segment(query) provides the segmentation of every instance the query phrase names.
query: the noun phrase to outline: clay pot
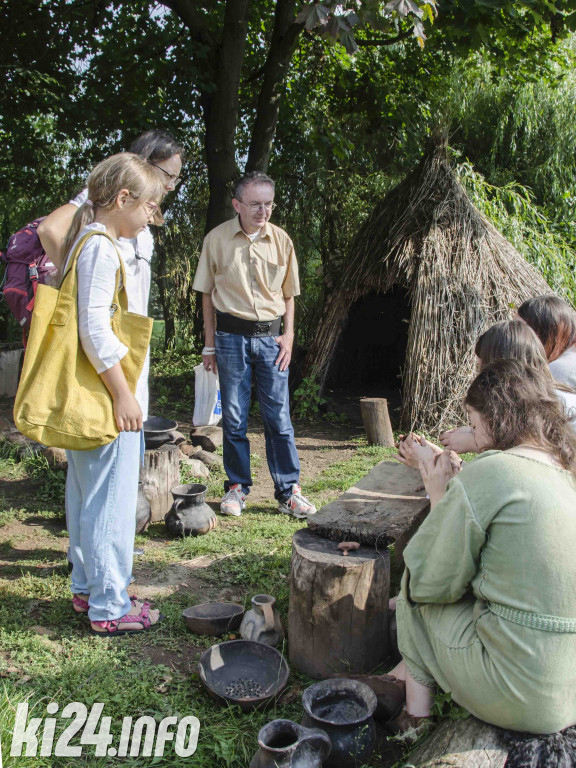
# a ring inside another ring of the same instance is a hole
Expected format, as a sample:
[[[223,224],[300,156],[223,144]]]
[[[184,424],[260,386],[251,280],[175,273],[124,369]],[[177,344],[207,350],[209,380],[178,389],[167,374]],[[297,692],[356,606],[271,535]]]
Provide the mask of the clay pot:
[[[320,768],[331,749],[330,740],[325,732],[319,729],[309,729],[288,720],[279,719],[266,724],[259,732],[258,741],[260,748],[250,763],[250,768]]]
[[[368,686],[355,680],[331,679],[314,684],[304,691],[302,702],[305,711],[302,726],[320,728],[326,732],[333,746],[330,755],[323,765],[327,768],[358,768],[368,761],[375,748],[375,729],[373,721],[373,714],[377,705],[376,695]]]
[[[165,521],[168,531],[174,536],[204,535],[217,526],[217,519],[215,513],[206,503],[207,485],[193,483],[172,487],[171,492],[174,499],[174,503],[165,517]]]
[[[259,642],[270,646],[275,647],[284,639],[284,632],[278,611],[275,607],[276,599],[270,595],[260,594],[253,597],[251,601],[253,608],[245,613],[240,629],[240,634],[243,639]]]
[[[143,488],[143,482],[138,482],[138,493],[136,513],[136,533],[138,534],[146,530],[151,520],[151,506],[145,495]]]

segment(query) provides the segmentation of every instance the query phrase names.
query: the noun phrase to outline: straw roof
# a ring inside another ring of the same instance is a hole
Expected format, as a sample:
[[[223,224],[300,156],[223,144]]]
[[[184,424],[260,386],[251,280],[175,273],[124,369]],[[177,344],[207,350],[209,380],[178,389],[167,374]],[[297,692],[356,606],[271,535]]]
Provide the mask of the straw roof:
[[[512,309],[528,298],[552,291],[543,278],[471,203],[448,161],[445,141],[431,141],[419,165],[377,205],[357,235],[339,283],[327,301],[316,336],[305,361],[304,374],[324,385],[335,350],[352,305],[367,294],[386,293],[395,286],[407,290],[410,314],[406,355],[402,376],[401,428],[435,432],[460,422],[463,415],[461,402],[475,369],[474,344],[480,333],[493,323],[509,317]]]

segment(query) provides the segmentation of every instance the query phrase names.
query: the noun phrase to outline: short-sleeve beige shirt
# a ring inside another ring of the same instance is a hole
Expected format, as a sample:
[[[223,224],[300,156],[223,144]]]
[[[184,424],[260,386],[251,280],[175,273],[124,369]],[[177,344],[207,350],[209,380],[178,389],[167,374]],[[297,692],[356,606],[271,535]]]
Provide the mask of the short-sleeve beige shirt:
[[[271,320],[285,313],[285,299],[299,295],[300,291],[298,269],[293,243],[285,231],[269,222],[264,225],[256,239],[252,242],[241,227],[239,218],[235,217],[213,229],[205,238],[193,285],[194,290],[211,294],[213,304],[216,309],[244,319],[266,321]]]

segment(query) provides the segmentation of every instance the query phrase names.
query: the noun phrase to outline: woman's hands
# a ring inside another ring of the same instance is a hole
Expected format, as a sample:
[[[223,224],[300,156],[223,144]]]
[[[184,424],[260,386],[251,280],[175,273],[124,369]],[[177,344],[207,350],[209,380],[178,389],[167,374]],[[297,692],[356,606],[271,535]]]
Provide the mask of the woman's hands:
[[[410,434],[405,436],[400,436],[398,446],[398,454],[392,457],[404,465],[419,469],[419,462],[426,459],[442,453],[442,449],[434,444],[429,442],[422,436],[414,434]]]
[[[136,432],[141,430],[143,426],[143,417],[141,409],[135,397],[132,393],[129,387],[119,361],[113,366],[100,374],[100,375],[112,398],[113,402],[113,410],[117,426],[120,432],[127,431],[132,431]]]
[[[457,474],[460,470],[460,460],[456,453],[446,449],[440,453],[433,456],[427,456],[420,461],[419,466],[425,488],[430,499],[432,508],[443,496],[449,480]]]
[[[478,452],[479,449],[477,445],[473,428],[469,426],[462,426],[441,433],[440,438],[441,443],[447,448],[457,453]]]
[[[128,390],[113,399],[113,405],[115,418],[119,431],[131,431],[135,432],[140,431],[143,427],[143,417],[141,409],[134,395]]]

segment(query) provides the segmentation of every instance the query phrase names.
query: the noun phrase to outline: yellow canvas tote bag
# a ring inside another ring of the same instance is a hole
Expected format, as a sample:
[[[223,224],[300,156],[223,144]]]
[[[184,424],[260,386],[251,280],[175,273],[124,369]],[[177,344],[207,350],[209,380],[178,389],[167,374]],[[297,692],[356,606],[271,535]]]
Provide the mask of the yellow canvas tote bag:
[[[77,298],[78,283],[76,265],[80,251],[90,237],[103,236],[112,241],[106,233],[92,232],[81,238],[74,249],[59,289],[46,285],[38,286],[27,349],[14,407],[15,423],[20,432],[43,445],[74,450],[89,450],[112,442],[119,435],[114,416],[112,399],[102,380],[86,355],[79,340]],[[131,391],[135,393],[136,385],[144,364],[151,335],[153,319],[128,311],[125,268],[120,254],[114,298],[111,308],[111,326],[114,333],[129,350],[120,363]]]

